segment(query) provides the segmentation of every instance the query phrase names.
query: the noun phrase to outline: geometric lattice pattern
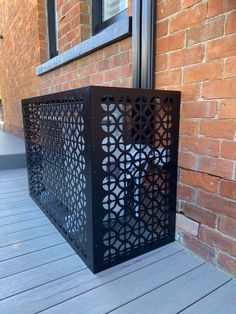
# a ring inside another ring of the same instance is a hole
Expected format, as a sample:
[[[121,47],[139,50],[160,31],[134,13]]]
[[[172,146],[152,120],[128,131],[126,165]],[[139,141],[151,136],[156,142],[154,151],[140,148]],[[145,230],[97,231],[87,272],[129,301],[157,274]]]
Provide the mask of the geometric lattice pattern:
[[[23,111],[27,153],[30,193],[32,197],[94,273],[170,242],[174,240],[175,224],[178,136],[180,93],[176,92],[100,87],[89,87],[23,101]]]

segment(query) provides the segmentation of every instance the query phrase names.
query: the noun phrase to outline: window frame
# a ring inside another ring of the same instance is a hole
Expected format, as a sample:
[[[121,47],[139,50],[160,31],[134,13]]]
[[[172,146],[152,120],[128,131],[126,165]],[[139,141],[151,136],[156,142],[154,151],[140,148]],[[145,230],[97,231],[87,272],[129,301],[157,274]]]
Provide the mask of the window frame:
[[[56,0],[48,0],[46,1],[47,13],[47,19],[48,39],[48,43],[49,59],[51,59],[58,55],[57,35],[56,18]]]
[[[109,26],[120,20],[128,17],[128,7],[117,14],[113,16],[107,20],[106,21],[102,21],[102,0],[92,0],[92,35],[95,35]]]

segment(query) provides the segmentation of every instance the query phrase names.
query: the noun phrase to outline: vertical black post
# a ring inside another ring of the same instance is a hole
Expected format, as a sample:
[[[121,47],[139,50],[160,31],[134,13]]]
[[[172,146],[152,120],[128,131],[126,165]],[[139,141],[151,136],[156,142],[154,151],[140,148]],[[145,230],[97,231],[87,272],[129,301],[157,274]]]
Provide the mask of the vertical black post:
[[[57,43],[56,24],[56,4],[55,0],[48,0],[47,3],[47,11],[48,29],[48,34],[49,50],[49,54],[50,58],[51,58],[55,57],[58,53],[57,48]]]
[[[102,25],[102,0],[93,0],[92,3],[92,34],[94,35],[98,33],[101,29]]]
[[[134,1],[133,2],[133,9],[132,30],[132,35],[133,55],[133,67],[132,72],[133,84],[133,88],[140,88],[141,86],[141,15],[142,1],[140,0],[136,0]]]
[[[155,0],[150,0],[148,1],[142,1],[142,38],[141,43],[142,41],[141,52],[142,59],[141,74],[141,88],[152,89],[154,85],[154,47],[155,24]]]

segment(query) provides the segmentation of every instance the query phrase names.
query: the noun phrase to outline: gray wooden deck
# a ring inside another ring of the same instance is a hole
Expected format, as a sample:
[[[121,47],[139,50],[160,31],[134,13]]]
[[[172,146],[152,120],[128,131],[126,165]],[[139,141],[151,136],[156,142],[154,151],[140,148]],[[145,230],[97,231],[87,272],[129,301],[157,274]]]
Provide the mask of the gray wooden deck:
[[[86,314],[93,313],[130,313],[135,314],[186,313],[220,313],[224,314],[236,313],[236,280],[198,258],[176,243],[171,244],[95,275],[91,273],[49,221],[28,196],[25,169],[16,170],[0,171],[0,313],[34,313],[38,312],[71,314],[72,313]]]

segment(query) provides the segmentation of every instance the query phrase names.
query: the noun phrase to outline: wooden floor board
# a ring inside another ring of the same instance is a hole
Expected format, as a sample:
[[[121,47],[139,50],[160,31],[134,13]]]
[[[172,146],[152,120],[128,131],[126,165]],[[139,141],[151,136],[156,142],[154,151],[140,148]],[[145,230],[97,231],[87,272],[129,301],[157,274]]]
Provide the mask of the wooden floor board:
[[[214,314],[235,314],[236,312],[236,280],[231,280],[231,281],[221,287],[205,297],[200,300],[185,310],[180,313],[187,314],[197,314],[201,313]]]
[[[32,199],[24,192],[25,193],[19,196],[12,195],[4,198],[0,198],[0,211],[7,209],[8,209],[27,206],[30,205],[35,205]]]
[[[177,313],[184,308],[197,301],[207,294],[219,287],[230,280],[229,276],[222,272],[220,272],[212,266],[205,264],[172,281],[133,301],[132,301],[116,310],[111,313],[118,314],[124,313],[129,314],[133,313],[138,314],[148,313],[149,314],[166,314]],[[163,302],[164,299],[167,302]]]
[[[27,189],[27,177],[25,168],[8,171],[0,171],[0,313],[29,314],[42,311],[46,313],[104,314],[109,312],[126,314],[177,313],[192,314],[190,313],[228,314],[235,313],[236,303],[236,281],[229,276],[198,258],[178,244],[173,243],[94,275],[85,265],[55,228],[30,198]]]
[[[180,246],[173,244],[167,246],[131,260],[95,275],[90,272],[87,268],[81,271],[77,274],[70,275],[25,292],[5,300],[1,305],[0,301],[0,312],[9,310],[9,314],[13,309],[12,305],[15,304],[17,309],[17,313],[21,313],[25,305],[29,303],[29,309],[31,313],[35,313],[37,311],[41,311],[59,303],[95,288],[106,284],[107,283],[123,277],[132,272],[137,272],[141,269],[165,259],[167,259],[183,250]],[[34,300],[34,302],[30,304],[30,300]]]
[[[22,292],[36,287],[42,285],[46,283],[68,275],[86,268],[85,264],[82,261],[77,255],[73,255],[47,264],[39,267],[22,272],[0,280],[0,287],[1,285],[0,294],[0,301],[4,299]]]
[[[27,205],[29,206],[25,206],[13,208],[10,209],[0,210],[0,219],[2,219],[4,217],[9,217],[13,216],[15,217],[19,215],[29,213],[36,212],[40,212],[37,206],[36,205],[32,206],[33,205]]]
[[[27,174],[27,170],[24,168],[19,168],[21,169],[7,170],[1,170],[0,173],[0,181],[3,180],[15,179],[19,177],[23,177],[26,178]]]
[[[32,269],[36,268],[41,266],[76,254],[71,248],[71,247],[64,243],[55,246],[43,249],[39,251],[32,252],[31,254],[23,255],[0,263],[0,279],[4,278]],[[37,270],[39,276],[41,276],[40,271],[42,269]]]
[[[48,220],[47,223],[44,225],[29,229],[16,232],[5,235],[0,236],[0,248],[3,247],[16,244],[22,242],[28,241],[45,236],[50,234],[57,233],[59,232],[57,230]]]
[[[204,262],[198,258],[195,258],[184,251],[176,254],[168,258],[152,264],[124,276],[97,288],[89,291],[60,304],[53,308],[47,310],[46,313],[75,313],[76,304],[80,305],[81,313],[93,313],[94,309],[96,309],[97,313],[106,313],[118,307],[131,300],[139,297],[151,290],[169,281],[174,279],[183,274],[190,271]]]
[[[32,212],[19,214],[17,215],[12,215],[5,217],[1,217],[0,220],[0,229],[2,226],[6,226],[12,224],[19,223],[31,220],[34,220],[40,218],[45,218],[45,215],[40,211],[34,211]]]
[[[0,248],[0,262],[3,261],[8,260],[8,259],[27,254],[50,247],[60,244],[65,243],[65,242],[64,238],[58,233],[54,233],[56,234],[49,235],[35,239],[24,242],[20,242],[13,244],[13,245],[2,248]]]
[[[48,223],[49,223],[49,221],[47,217],[39,217],[41,218],[34,219],[32,220],[15,223],[9,225],[3,226],[0,229],[0,236],[10,234],[16,232],[30,229],[34,229],[35,227],[42,226]]]
[[[8,200],[13,198],[14,199],[21,200],[19,199],[24,200],[28,200],[30,199],[28,195],[28,191],[27,194],[25,190],[22,191],[14,192],[15,193],[9,192],[2,194],[0,194],[0,205],[0,210],[2,210],[2,206],[1,205],[4,204],[3,202],[5,202],[6,205],[7,198]],[[14,195],[14,198],[13,197]],[[15,201],[16,203],[16,200]]]

